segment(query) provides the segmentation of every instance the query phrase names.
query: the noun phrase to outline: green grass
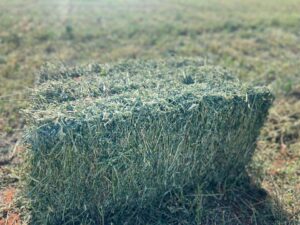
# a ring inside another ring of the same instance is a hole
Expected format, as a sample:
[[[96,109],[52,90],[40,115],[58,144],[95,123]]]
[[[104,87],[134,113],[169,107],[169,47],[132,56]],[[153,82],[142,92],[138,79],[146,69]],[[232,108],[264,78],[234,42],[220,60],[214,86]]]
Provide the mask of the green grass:
[[[212,64],[224,66],[231,70],[243,80],[268,85],[276,95],[277,99],[274,104],[268,121],[261,135],[254,161],[249,169],[274,199],[278,199],[282,208],[289,213],[291,219],[299,220],[300,190],[299,185],[300,155],[299,151],[300,135],[299,121],[300,65],[300,40],[299,15],[300,5],[298,0],[270,0],[262,1],[254,0],[242,1],[232,0],[224,1],[168,0],[161,3],[157,1],[145,2],[135,0],[119,1],[39,1],[1,0],[0,5],[1,9],[0,22],[0,128],[1,153],[7,151],[20,135],[24,123],[19,109],[26,106],[28,88],[33,86],[37,69],[46,61],[64,61],[67,65],[95,62],[101,63],[118,61],[119,59],[130,58],[148,59],[167,58],[171,56],[200,56]]]

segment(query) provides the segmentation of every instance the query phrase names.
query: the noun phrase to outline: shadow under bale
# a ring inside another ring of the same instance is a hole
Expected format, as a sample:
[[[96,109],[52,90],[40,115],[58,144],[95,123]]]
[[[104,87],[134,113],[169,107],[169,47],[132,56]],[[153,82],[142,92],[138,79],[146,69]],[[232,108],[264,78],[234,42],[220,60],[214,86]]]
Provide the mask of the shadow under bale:
[[[223,210],[221,206],[209,211],[210,206],[226,205],[228,201],[233,203],[251,194],[251,188],[244,192],[236,193],[236,189],[244,178],[245,170],[254,152],[256,139],[274,98],[267,88],[242,84],[227,71],[217,67],[206,66],[200,59],[179,59],[158,62],[152,61],[129,61],[111,65],[91,65],[84,67],[66,68],[62,66],[50,66],[42,71],[38,84],[32,95],[32,106],[26,111],[28,124],[26,140],[29,145],[27,190],[32,209],[32,224],[210,224],[223,222],[231,225],[230,219],[242,208],[234,207]],[[222,187],[225,194],[214,194]],[[250,224],[255,222],[255,215],[248,220]],[[236,215],[235,223],[243,219]]]

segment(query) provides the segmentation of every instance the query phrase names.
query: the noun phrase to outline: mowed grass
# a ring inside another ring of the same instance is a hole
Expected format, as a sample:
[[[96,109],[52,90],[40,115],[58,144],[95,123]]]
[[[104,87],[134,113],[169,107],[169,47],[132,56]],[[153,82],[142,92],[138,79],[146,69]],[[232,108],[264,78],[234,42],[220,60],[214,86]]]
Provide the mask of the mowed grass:
[[[278,203],[289,215],[290,221],[300,221],[300,75],[300,4],[299,0],[268,0],[264,1],[254,0],[240,1],[234,0],[220,1],[172,0],[158,1],[118,0],[114,1],[104,0],[45,1],[29,0],[25,3],[20,0],[0,0],[0,7],[0,160],[5,161],[14,145],[20,138],[24,124],[20,109],[26,107],[28,89],[33,86],[38,68],[47,61],[62,61],[69,65],[96,62],[100,63],[113,62],[126,58],[151,59],[167,58],[175,56],[192,56],[203,57],[209,64],[220,65],[229,69],[244,81],[249,81],[269,86],[275,94],[277,99],[270,113],[269,119],[262,132],[254,159],[249,172]],[[17,180],[13,170],[16,165],[6,164],[1,166],[0,186],[2,190]],[[258,213],[254,207],[250,206],[250,212],[253,224]]]

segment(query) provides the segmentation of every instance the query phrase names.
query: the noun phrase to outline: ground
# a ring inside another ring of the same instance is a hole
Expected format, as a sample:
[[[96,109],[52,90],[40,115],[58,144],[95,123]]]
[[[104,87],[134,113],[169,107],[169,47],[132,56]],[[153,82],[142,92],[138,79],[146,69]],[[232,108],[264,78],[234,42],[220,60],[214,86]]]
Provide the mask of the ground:
[[[25,223],[27,217],[25,208],[17,204],[18,194],[22,188],[20,177],[23,151],[21,139],[24,122],[21,109],[26,107],[29,89],[34,86],[37,70],[47,61],[62,61],[69,65],[94,62],[105,63],[127,58],[156,59],[177,56],[192,56],[203,57],[209,64],[220,65],[227,68],[239,76],[241,80],[269,86],[276,97],[267,122],[261,133],[254,158],[248,172],[270,197],[287,215],[289,223],[300,223],[300,65],[300,0],[253,0],[241,1],[235,0],[219,1],[173,0],[159,1],[117,0],[113,1],[105,0],[77,0],[71,1],[29,0],[25,2],[20,0],[0,0],[0,179],[0,224],[18,224]],[[255,218],[256,214],[255,209],[250,207]],[[249,223],[255,224],[256,219],[251,219]]]

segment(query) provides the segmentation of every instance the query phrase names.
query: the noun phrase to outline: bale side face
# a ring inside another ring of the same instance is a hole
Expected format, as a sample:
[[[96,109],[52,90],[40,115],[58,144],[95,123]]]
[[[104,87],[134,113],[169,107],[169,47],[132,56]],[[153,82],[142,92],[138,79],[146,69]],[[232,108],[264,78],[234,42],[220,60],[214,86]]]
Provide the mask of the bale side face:
[[[123,63],[103,69],[101,75],[95,74],[82,75],[80,83],[71,83],[73,79],[62,75],[61,79],[50,80],[38,87],[33,97],[33,107],[28,113],[34,112],[31,116],[27,139],[31,146],[31,156],[29,160],[31,166],[29,186],[33,209],[33,220],[38,224],[55,224],[63,222],[107,224],[111,222],[118,224],[127,222],[133,224],[153,223],[158,220],[169,223],[176,215],[169,209],[179,204],[191,204],[188,216],[180,213],[176,216],[187,216],[191,223],[195,223],[196,203],[199,191],[210,185],[215,185],[234,180],[242,173],[249,162],[255,148],[255,142],[273,98],[267,89],[243,86],[233,77],[225,71],[200,65],[199,61],[182,60],[157,63]],[[116,81],[128,74],[122,86]],[[94,79],[93,86],[86,85]]]

